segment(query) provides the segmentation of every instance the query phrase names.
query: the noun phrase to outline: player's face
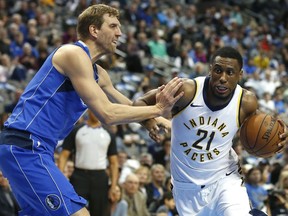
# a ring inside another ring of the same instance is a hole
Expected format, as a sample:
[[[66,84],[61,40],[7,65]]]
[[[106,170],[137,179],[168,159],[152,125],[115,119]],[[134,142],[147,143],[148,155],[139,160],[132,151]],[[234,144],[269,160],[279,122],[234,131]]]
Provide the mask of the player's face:
[[[215,60],[211,66],[210,67],[210,89],[213,96],[219,99],[229,99],[232,93],[236,87],[238,82],[241,78],[242,74],[242,70],[239,65],[238,61],[235,59],[229,58],[225,58],[218,56],[215,59]]]
[[[105,54],[114,53],[116,49],[118,42],[119,37],[122,35],[121,28],[120,30],[121,25],[119,21],[116,17],[108,16],[110,15],[106,14],[103,17],[104,21],[97,35],[97,40],[96,42],[99,48],[100,46]]]

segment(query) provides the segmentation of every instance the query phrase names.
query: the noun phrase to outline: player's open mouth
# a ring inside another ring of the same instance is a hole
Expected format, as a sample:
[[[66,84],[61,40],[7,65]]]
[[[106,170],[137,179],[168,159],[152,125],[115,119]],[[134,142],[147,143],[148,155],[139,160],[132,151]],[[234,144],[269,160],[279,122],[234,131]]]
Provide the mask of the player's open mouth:
[[[229,88],[227,88],[223,86],[216,86],[217,91],[220,93],[224,93],[229,90],[227,89]]]

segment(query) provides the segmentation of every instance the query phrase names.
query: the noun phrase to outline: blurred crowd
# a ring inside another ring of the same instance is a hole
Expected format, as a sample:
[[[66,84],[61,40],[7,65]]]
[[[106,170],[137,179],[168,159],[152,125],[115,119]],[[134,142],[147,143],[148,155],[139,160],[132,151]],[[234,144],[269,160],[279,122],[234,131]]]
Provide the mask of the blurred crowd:
[[[0,104],[1,126],[12,111],[23,90],[51,52],[62,44],[71,43],[77,40],[76,31],[77,16],[82,10],[95,3],[105,3],[119,9],[121,13],[122,35],[115,55],[102,57],[98,64],[107,69],[116,88],[133,100],[148,91],[165,83],[175,76],[190,78],[207,75],[210,56],[217,48],[224,46],[232,46],[240,51],[244,60],[244,73],[241,85],[255,93],[259,100],[260,110],[282,118],[288,125],[288,0],[225,0],[221,1],[189,0],[165,0],[161,1],[151,0],[121,0],[117,1],[77,0],[0,0]],[[140,207],[133,207],[135,211],[131,216],[144,215],[170,216],[177,215],[170,187],[169,157],[171,144],[169,134],[163,135],[162,143],[155,143],[140,124],[135,123],[112,127],[108,132],[116,139],[119,171],[119,189],[123,195],[116,198],[116,203],[126,199],[127,208],[132,208],[131,196],[140,193],[144,206],[140,203],[143,213],[137,213]],[[241,161],[243,173],[246,177],[246,185],[252,205],[269,213],[273,216],[288,215],[288,146],[283,152],[268,159],[256,158],[246,153],[241,146],[239,137],[235,137],[233,146]],[[64,172],[68,179],[72,175],[74,166],[72,158],[66,165]],[[55,154],[55,163],[61,152],[61,140]],[[0,188],[9,189],[6,182],[0,180]],[[111,209],[115,209],[115,203],[111,202]],[[13,203],[12,207],[16,208],[17,204]]]

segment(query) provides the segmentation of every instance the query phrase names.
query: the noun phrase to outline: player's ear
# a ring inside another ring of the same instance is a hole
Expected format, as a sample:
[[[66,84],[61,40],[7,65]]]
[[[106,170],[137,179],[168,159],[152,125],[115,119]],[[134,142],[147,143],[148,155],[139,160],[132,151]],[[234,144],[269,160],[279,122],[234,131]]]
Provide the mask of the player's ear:
[[[90,25],[89,28],[89,32],[93,37],[97,38],[98,32],[98,30],[96,26],[94,25]]]
[[[243,72],[244,72],[242,68],[239,73],[239,80],[241,80],[243,76]]]
[[[212,65],[210,63],[209,67],[208,76],[211,76],[212,69]]]

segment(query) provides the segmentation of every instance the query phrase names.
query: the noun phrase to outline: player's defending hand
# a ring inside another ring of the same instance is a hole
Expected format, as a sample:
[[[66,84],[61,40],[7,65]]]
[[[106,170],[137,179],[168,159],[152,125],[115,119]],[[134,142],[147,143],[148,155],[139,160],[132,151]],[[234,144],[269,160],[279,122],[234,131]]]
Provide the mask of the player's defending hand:
[[[182,85],[183,83],[181,78],[175,77],[165,85],[162,85],[160,88],[159,86],[156,95],[156,105],[162,112],[162,116],[166,117],[170,115],[171,111],[171,110],[176,102],[184,95],[184,92],[181,92],[177,95],[175,95],[176,93]]]

